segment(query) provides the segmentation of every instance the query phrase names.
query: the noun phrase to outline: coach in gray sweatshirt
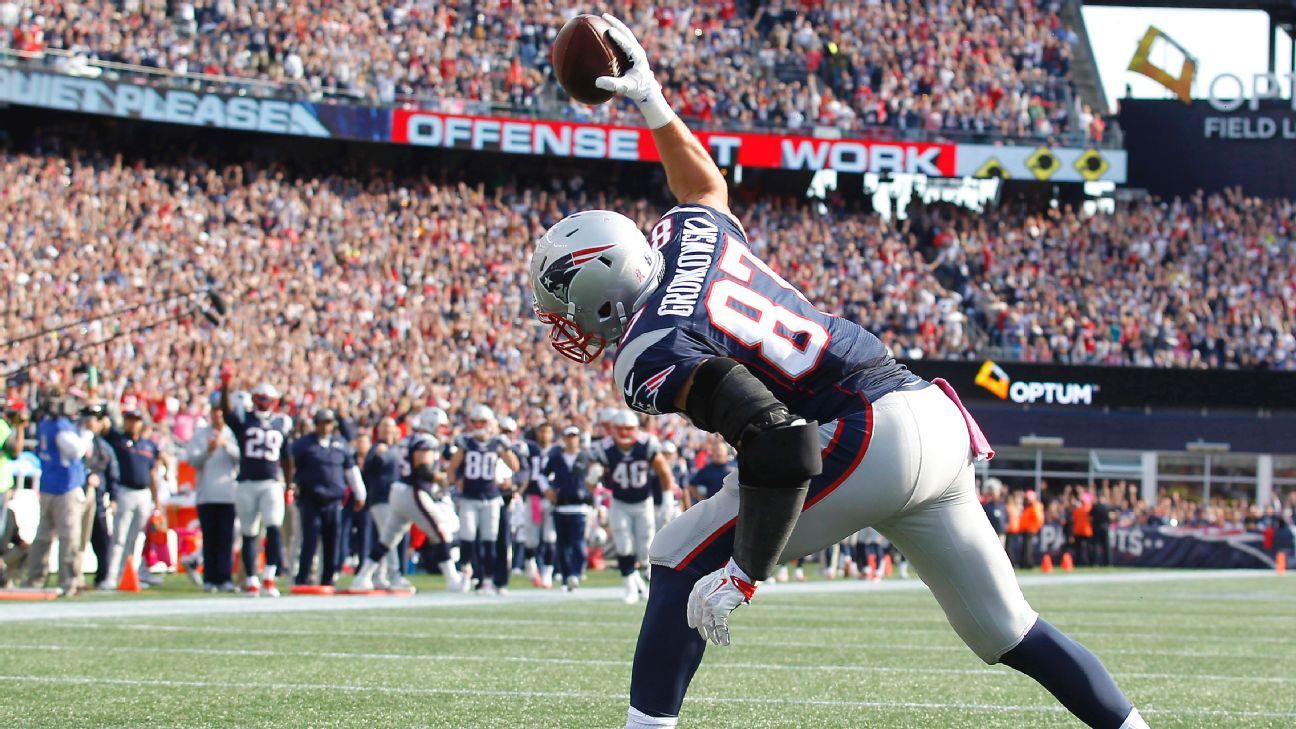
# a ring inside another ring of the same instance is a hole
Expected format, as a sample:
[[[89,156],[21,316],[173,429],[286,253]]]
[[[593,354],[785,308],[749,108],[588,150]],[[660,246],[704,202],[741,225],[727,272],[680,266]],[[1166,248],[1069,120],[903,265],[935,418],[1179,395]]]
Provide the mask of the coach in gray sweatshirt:
[[[233,432],[225,423],[221,409],[213,407],[209,425],[197,429],[187,446],[186,460],[196,469],[196,501],[202,536],[203,587],[206,592],[224,591],[232,592],[237,590],[232,578],[235,513],[235,496],[239,459],[238,445]],[[197,565],[191,562],[185,565],[192,571]]]

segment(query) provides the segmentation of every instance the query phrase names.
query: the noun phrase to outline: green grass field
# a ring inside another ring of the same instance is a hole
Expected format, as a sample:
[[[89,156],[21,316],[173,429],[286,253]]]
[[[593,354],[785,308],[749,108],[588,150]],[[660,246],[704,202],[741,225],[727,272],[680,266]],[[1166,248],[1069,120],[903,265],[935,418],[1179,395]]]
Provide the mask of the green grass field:
[[[183,577],[170,577],[167,585],[142,598],[108,595],[42,605],[0,605],[0,725],[8,727],[617,727],[623,723],[631,658],[642,608],[623,606],[614,588],[588,589],[574,596],[519,588],[505,600],[443,595],[428,577],[418,598],[158,599],[194,595]],[[881,588],[839,583],[764,587],[755,604],[736,613],[734,646],[710,649],[684,707],[682,727],[1080,727],[1035,683],[1003,667],[985,667],[957,640],[928,593],[888,580]],[[1039,611],[1103,657],[1153,727],[1296,727],[1296,579],[1261,575],[1103,573],[1080,577],[1027,577],[1026,594]]]

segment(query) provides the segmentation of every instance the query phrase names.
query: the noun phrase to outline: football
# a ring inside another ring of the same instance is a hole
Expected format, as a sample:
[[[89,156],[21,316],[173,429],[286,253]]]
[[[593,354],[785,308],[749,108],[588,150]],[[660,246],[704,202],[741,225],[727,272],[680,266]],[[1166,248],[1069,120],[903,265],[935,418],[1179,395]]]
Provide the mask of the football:
[[[597,87],[594,80],[602,76],[621,76],[630,66],[630,60],[609,34],[610,24],[599,16],[584,14],[573,18],[564,25],[553,43],[551,58],[556,79],[572,98],[584,104],[597,105],[608,101],[614,94]]]

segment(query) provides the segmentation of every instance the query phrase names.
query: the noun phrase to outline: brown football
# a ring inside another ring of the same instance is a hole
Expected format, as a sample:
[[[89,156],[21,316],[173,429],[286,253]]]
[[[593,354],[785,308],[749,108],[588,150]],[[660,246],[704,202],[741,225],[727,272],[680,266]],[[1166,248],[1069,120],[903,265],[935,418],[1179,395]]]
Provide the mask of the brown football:
[[[551,58],[556,78],[569,95],[579,102],[590,105],[602,104],[612,98],[613,94],[597,87],[594,80],[602,76],[619,76],[629,69],[630,61],[622,49],[613,41],[608,32],[612,26],[599,16],[585,14],[576,16],[565,24],[557,36],[552,48]]]

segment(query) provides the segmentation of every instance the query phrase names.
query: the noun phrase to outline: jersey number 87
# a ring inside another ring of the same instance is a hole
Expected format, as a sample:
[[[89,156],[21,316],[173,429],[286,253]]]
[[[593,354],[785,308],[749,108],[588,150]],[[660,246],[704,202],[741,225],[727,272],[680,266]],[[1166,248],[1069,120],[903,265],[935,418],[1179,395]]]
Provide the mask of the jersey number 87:
[[[715,282],[708,293],[705,303],[710,320],[715,327],[748,347],[756,347],[761,357],[790,380],[796,380],[812,370],[818,362],[830,338],[828,332],[822,325],[772,301],[750,286],[757,269],[780,287],[790,291],[805,301],[799,291],[752,254],[741,243],[729,238],[719,263],[719,270],[729,277]]]

